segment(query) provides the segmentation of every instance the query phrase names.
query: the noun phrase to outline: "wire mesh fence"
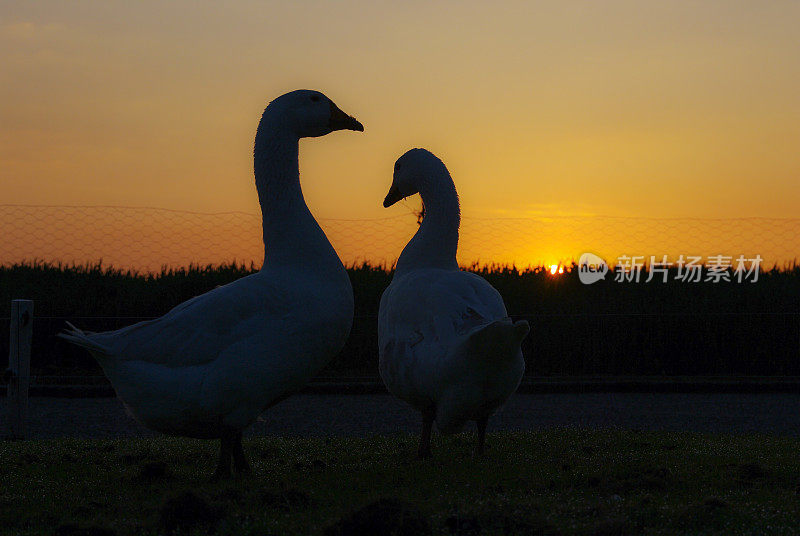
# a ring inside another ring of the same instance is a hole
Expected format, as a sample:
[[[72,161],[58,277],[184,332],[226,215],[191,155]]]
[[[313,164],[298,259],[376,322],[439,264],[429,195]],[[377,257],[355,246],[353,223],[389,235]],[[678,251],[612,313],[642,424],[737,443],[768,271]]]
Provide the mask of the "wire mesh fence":
[[[142,271],[156,271],[165,266],[172,267],[226,263],[232,261],[260,265],[264,256],[260,216],[243,212],[203,213],[144,207],[0,205],[0,264],[6,265],[33,260],[82,264],[102,260],[106,265]],[[559,216],[530,218],[462,218],[458,261],[465,266],[474,263],[514,264],[520,267],[577,260],[583,252],[592,252],[611,261],[622,255],[698,255],[761,256],[765,266],[783,266],[794,262],[800,250],[800,219],[758,218],[707,219],[703,218],[644,218],[593,216],[570,217]],[[366,261],[392,264],[417,228],[416,218],[411,214],[382,219],[321,219],[320,224],[344,262],[350,264]]]
[[[723,374],[800,375],[800,271],[796,268],[762,278],[758,285],[697,283],[683,283],[672,277],[669,284],[617,283],[608,280],[591,286],[581,285],[575,273],[553,278],[544,271],[521,273],[499,269],[481,272],[504,296],[510,315],[529,320],[534,328],[523,348],[531,375],[632,374]],[[208,214],[150,208],[0,205],[0,267],[27,261],[103,264],[145,273],[167,267],[229,263],[234,260],[257,269],[263,258],[260,216],[239,212]],[[459,255],[460,263],[539,265],[572,260],[588,250],[612,262],[621,255],[762,256],[764,267],[793,265],[800,247],[800,219],[654,219],[589,216],[504,219],[463,218]],[[182,301],[246,274],[248,269],[228,268],[187,271],[152,279],[41,266],[0,271],[0,294],[3,310],[13,297],[36,300],[37,316],[34,324],[33,371],[40,379],[99,374],[98,367],[87,353],[54,337],[67,319],[85,329],[103,331],[159,316]],[[411,213],[395,217],[369,220],[322,219],[320,223],[345,263],[392,264],[417,228],[417,218]],[[356,317],[348,344],[325,374],[377,373],[377,303],[391,276],[383,270],[356,267],[349,271],[356,296]],[[0,326],[0,347],[7,347],[7,317]]]

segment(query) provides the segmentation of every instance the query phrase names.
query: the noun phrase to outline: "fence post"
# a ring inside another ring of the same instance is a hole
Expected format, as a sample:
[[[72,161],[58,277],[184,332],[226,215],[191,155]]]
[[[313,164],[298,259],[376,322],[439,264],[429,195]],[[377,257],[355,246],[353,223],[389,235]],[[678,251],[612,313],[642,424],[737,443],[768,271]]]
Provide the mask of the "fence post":
[[[10,375],[7,394],[8,398],[8,420],[9,424],[8,437],[12,439],[24,439],[27,432],[28,395],[30,379],[30,362],[33,316],[33,300],[13,300],[11,310],[9,361],[9,369]]]

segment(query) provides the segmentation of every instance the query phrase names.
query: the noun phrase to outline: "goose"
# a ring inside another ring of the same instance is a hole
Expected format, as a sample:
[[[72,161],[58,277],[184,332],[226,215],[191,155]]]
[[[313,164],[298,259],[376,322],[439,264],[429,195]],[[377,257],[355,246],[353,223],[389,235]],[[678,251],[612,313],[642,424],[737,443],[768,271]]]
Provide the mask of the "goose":
[[[403,250],[397,262],[393,279],[382,295],[379,308],[379,372],[389,392],[408,403],[422,414],[423,422],[418,454],[420,458],[431,457],[431,431],[434,421],[441,434],[457,433],[467,421],[474,420],[477,425],[476,455],[483,456],[487,423],[490,415],[506,401],[519,385],[525,368],[520,344],[530,329],[526,321],[513,322],[508,316],[502,297],[489,283],[478,275],[460,270],[456,260],[460,221],[459,199],[452,179],[444,163],[426,149],[411,149],[395,162],[392,185],[382,205],[388,207],[409,196],[419,193],[423,202],[424,216],[416,233]]]
[[[242,433],[264,410],[298,390],[342,349],[351,328],[355,302],[349,277],[331,244],[306,205],[299,180],[299,138],[322,136],[338,130],[364,131],[362,124],[339,109],[328,97],[318,91],[298,90],[277,97],[264,109],[253,144],[255,181],[262,212],[265,252],[262,270],[180,304],[160,318],[108,332],[85,332],[71,325],[59,336],[88,350],[98,362],[130,414],[147,428],[170,435],[221,440],[216,479],[231,475],[231,461],[237,474],[251,471],[241,445]]]

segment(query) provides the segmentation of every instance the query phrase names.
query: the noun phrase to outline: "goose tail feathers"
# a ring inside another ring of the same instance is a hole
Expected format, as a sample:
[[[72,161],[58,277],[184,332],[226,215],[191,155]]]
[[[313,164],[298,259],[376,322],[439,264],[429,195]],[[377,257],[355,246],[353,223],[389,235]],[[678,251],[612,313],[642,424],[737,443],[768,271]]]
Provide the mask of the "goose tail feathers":
[[[91,333],[88,333],[75,326],[69,322],[66,322],[68,329],[58,334],[58,336],[74,344],[85,348],[98,358],[111,355],[109,349],[102,345],[94,341],[90,337]]]
[[[466,342],[470,351],[474,352],[486,359],[510,359],[515,358],[520,350],[521,343],[530,331],[529,323],[524,320],[514,322],[508,317],[474,329],[469,335]]]

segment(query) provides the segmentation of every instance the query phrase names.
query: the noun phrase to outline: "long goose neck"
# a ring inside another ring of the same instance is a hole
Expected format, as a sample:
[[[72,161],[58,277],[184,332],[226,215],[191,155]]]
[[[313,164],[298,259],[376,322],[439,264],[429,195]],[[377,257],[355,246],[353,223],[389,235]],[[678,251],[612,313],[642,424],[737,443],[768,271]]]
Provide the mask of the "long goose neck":
[[[254,153],[255,181],[262,212],[263,237],[265,248],[264,266],[273,263],[299,262],[308,261],[320,247],[331,249],[330,245],[307,207],[303,196],[299,178],[299,141],[297,137],[280,128],[271,128],[265,116],[260,125],[256,138]]]
[[[397,265],[397,271],[401,272],[408,269],[426,267],[458,270],[456,258],[459,237],[460,215],[459,199],[451,177],[447,174],[437,180],[429,180],[420,185],[420,193],[425,211],[423,220],[416,234],[403,251]]]

